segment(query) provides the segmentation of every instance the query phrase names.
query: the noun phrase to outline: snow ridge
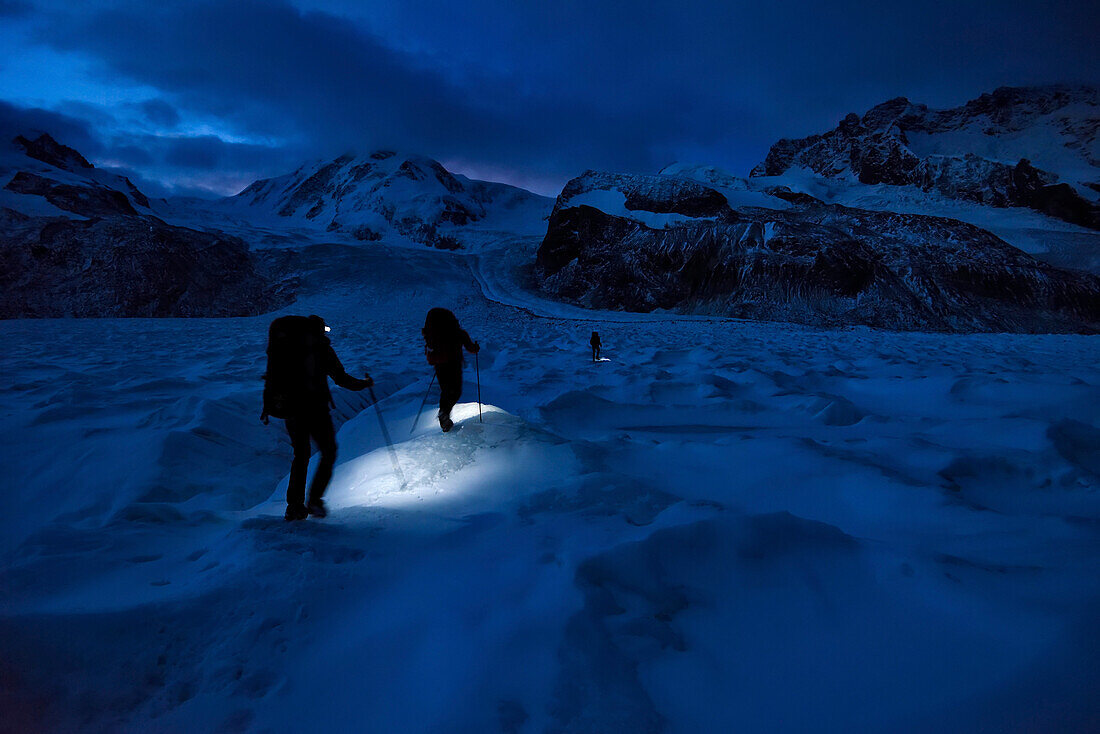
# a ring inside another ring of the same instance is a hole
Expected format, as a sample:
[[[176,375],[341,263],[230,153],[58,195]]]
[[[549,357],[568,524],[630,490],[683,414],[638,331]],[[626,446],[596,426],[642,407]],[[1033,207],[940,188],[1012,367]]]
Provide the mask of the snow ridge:
[[[828,178],[850,178],[864,184],[912,185],[953,198],[999,207],[1024,206],[1091,229],[1100,229],[1100,210],[1095,203],[1100,193],[1100,90],[1094,87],[1057,85],[1045,87],[1001,88],[954,109],[934,110],[901,97],[877,105],[862,116],[849,113],[834,130],[800,139],[782,139],[771,148],[764,162],[752,169],[751,176],[777,176],[800,166]]]

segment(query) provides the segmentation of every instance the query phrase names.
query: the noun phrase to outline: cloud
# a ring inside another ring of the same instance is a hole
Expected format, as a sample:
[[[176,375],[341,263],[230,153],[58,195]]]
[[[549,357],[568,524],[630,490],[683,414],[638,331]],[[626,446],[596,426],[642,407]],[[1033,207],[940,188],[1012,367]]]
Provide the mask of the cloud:
[[[5,143],[18,135],[35,136],[46,133],[86,155],[99,153],[103,146],[92,132],[91,127],[87,121],[70,115],[50,110],[22,107],[0,100],[0,135]]]
[[[214,196],[236,193],[258,178],[284,173],[299,164],[305,152],[297,148],[276,147],[227,141],[213,135],[162,135],[126,130],[120,120],[99,107],[82,103],[64,103],[59,110],[26,108],[0,100],[0,139],[7,141],[18,135],[31,136],[47,133],[63,144],[75,148],[96,166],[128,177],[149,196],[184,195]]]
[[[525,70],[450,66],[448,60],[399,51],[359,27],[328,13],[303,13],[285,3],[245,2],[111,6],[71,22],[59,17],[42,36],[56,48],[90,54],[104,63],[105,72],[157,88],[179,102],[180,107],[215,116],[251,135],[294,139],[319,150],[382,146],[413,150],[435,156],[476,160],[500,169],[530,167],[558,176],[574,175],[591,166],[648,170],[667,162],[669,145],[686,136],[712,142],[728,134],[730,121],[752,114],[716,98],[701,115],[681,83],[648,89],[645,67],[602,90],[594,90],[585,75],[533,85]]]
[[[170,104],[163,99],[155,98],[140,103],[139,107],[146,121],[153,125],[158,127],[172,129],[179,126],[181,119],[178,111]]]
[[[363,4],[347,0],[309,0],[309,11],[280,0],[223,2],[93,2],[45,11],[37,39],[54,49],[96,60],[102,82],[150,86],[159,96],[143,111],[147,124],[174,129],[196,119],[217,120],[225,135],[263,144],[229,153],[211,140],[188,140],[153,155],[163,166],[208,171],[228,160],[266,170],[291,154],[328,155],[350,148],[394,147],[493,171],[510,180],[562,181],[588,168],[649,172],[677,158],[713,163],[743,174],[779,139],[829,129],[845,114],[902,94],[935,106],[954,105],[1000,85],[1100,80],[1100,47],[1091,37],[1099,19],[1095,2],[989,4],[966,0],[923,12],[910,3],[841,0],[825,5],[807,0],[752,4],[687,0],[648,3],[625,10],[621,0],[559,0],[553,3],[475,0],[463,3],[411,0]]]
[[[214,135],[171,135],[134,134],[111,136],[95,160],[107,167],[143,172],[140,178],[153,184],[158,196],[176,193],[205,196],[235,194],[257,179],[284,173],[298,166],[304,154],[301,150],[226,141]]]
[[[147,149],[138,145],[124,143],[110,148],[107,156],[115,166],[121,165],[136,168],[151,168],[155,166],[157,161],[154,155]]]
[[[0,17],[5,18],[20,18],[25,17],[31,14],[33,10],[33,6],[28,2],[23,2],[19,0],[0,0]]]

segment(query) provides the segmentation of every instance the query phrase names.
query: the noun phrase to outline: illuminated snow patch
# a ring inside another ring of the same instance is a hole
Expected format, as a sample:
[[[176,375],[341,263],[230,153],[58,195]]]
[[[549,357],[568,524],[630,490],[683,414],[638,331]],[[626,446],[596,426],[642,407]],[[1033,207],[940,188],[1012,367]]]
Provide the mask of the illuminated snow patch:
[[[382,445],[337,467],[326,501],[333,508],[365,507],[400,508],[428,502],[454,502],[516,495],[516,488],[531,489],[571,468],[571,463],[554,456],[561,441],[496,406],[482,404],[483,423],[478,420],[477,402],[456,405],[452,412],[456,427],[446,434],[433,425],[418,429],[415,436],[395,444],[394,450],[406,481],[405,489],[393,468],[388,447]]]

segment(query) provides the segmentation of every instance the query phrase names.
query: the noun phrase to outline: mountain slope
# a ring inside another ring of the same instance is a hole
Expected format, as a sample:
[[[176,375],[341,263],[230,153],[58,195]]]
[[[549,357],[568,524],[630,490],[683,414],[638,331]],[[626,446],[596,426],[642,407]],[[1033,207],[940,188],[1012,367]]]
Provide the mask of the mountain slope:
[[[135,216],[151,213],[149,200],[129,179],[97,169],[77,151],[58,142],[47,133],[41,133],[36,136],[16,135],[0,146],[0,175],[6,181],[0,189],[0,206],[27,215],[74,215],[85,217]]]
[[[591,307],[643,311],[663,309],[829,325],[860,324],[896,329],[971,331],[1092,331],[1100,327],[1100,277],[1054,268],[1023,253],[983,230],[951,219],[855,209],[827,204],[808,195],[776,187],[764,191],[719,189],[696,180],[671,176],[635,176],[590,172],[568,183],[557,200],[546,236],[537,252],[536,271],[542,290],[557,298]]]
[[[36,136],[14,135],[0,151],[0,318],[84,316],[238,316],[262,313],[289,301],[285,286],[275,282],[264,264],[242,240],[217,232],[207,232],[171,225],[154,215],[148,198],[126,178],[96,169],[80,153],[44,133]]]
[[[864,184],[910,185],[951,198],[1000,207],[1022,206],[1092,229],[1100,229],[1100,210],[1096,203],[1100,189],[1100,90],[1092,87],[1051,86],[999,89],[953,109],[935,110],[901,97],[876,106],[862,116],[851,113],[833,130],[801,139],[783,139],[772,146],[764,162],[752,169],[751,176],[778,176],[798,167],[824,177],[852,179]]]
[[[439,162],[419,155],[400,155],[392,151],[376,151],[365,155],[346,154],[333,160],[305,165],[290,174],[255,182],[236,196],[222,202],[224,208],[241,215],[267,215],[284,219],[286,223],[339,234],[366,241],[379,239],[390,231],[424,244],[445,249],[459,248],[461,228],[476,224],[487,227],[502,223],[511,228],[539,226],[551,203],[549,199],[507,184],[474,180],[448,172]]]

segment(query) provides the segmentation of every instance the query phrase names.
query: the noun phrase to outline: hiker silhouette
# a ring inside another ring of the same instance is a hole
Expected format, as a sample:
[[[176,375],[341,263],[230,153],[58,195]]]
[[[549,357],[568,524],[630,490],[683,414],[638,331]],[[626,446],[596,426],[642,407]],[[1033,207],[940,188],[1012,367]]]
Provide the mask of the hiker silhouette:
[[[592,361],[595,362],[599,360],[602,343],[598,331],[593,331],[590,338],[590,345],[592,349]]]
[[[425,341],[425,353],[428,363],[434,366],[436,375],[440,386],[440,396],[438,418],[441,429],[446,433],[454,426],[450,416],[453,407],[461,397],[463,380],[462,371],[464,361],[463,348],[476,355],[480,350],[479,344],[472,341],[468,333],[462,329],[455,315],[449,310],[442,308],[431,308],[428,313],[422,331]]]
[[[321,316],[306,316],[282,316],[270,324],[261,420],[267,425],[269,416],[283,419],[293,448],[293,457],[287,493],[286,521],[301,520],[310,515],[324,517],[328,514],[322,498],[331,477],[337,450],[334,429],[329,411],[333,404],[328,383],[330,376],[338,386],[357,391],[371,387],[374,383],[368,374],[361,380],[347,375],[326,334],[329,330]],[[304,501],[306,478],[311,451],[311,440],[316,443],[321,455],[310,489],[308,503]]]

